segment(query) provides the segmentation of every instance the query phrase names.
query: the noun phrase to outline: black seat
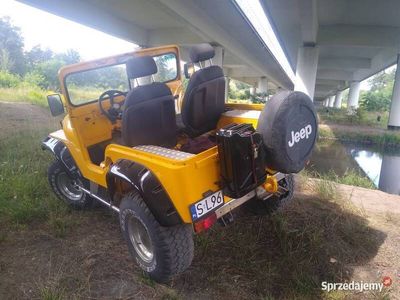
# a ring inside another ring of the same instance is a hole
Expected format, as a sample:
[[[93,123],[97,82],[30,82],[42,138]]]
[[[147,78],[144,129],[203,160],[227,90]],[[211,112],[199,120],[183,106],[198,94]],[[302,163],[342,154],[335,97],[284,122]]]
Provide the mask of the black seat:
[[[215,129],[220,116],[224,112],[225,94],[225,80],[222,68],[218,66],[212,65],[203,68],[203,64],[207,60],[211,61],[215,54],[214,48],[208,44],[200,44],[191,48],[190,53],[190,58],[193,63],[199,63],[200,69],[191,76],[185,93],[181,113],[181,120],[184,126],[184,131],[190,136],[198,136],[210,130]]]
[[[169,88],[166,84],[158,82],[151,82],[153,83],[138,86],[134,88],[127,94],[124,106],[122,121],[122,140],[124,145],[131,147],[139,145],[154,145],[168,147],[172,147],[176,145],[176,123],[174,99]],[[130,59],[126,64],[128,76],[131,81],[134,79],[138,84],[138,78],[149,76],[158,72],[154,59],[150,56],[143,56]]]

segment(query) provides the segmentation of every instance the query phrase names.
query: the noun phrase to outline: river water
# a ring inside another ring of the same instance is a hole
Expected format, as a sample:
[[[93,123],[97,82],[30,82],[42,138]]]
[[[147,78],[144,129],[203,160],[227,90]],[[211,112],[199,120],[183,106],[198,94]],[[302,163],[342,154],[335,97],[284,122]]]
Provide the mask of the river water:
[[[388,193],[400,195],[400,149],[379,148],[373,146],[352,144],[336,142],[323,142],[317,144],[314,151],[307,169],[312,171],[316,171],[321,174],[325,174],[333,171],[339,176],[343,176],[346,171],[354,170],[368,177],[377,188]]]

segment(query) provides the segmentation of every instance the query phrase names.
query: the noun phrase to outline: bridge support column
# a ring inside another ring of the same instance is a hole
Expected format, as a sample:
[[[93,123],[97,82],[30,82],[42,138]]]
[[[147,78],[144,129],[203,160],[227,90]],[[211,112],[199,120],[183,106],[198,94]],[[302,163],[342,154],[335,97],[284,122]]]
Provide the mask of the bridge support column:
[[[379,182],[379,189],[385,192],[393,194],[400,194],[400,182],[398,179],[398,173],[400,166],[400,158],[393,155],[384,154],[382,160]]]
[[[335,97],[335,95],[333,95],[329,97],[329,107],[334,107]]]
[[[261,77],[258,82],[258,92],[261,93],[267,93],[268,91],[268,81],[266,77]]]
[[[393,89],[391,105],[388,124],[388,129],[396,130],[400,130],[400,55],[398,55],[397,62],[397,68],[396,72],[394,85]]]
[[[325,99],[324,102],[324,106],[327,107],[329,106],[329,97]]]
[[[219,46],[215,47],[214,48],[215,52],[215,56],[212,59],[214,65],[217,65],[221,67],[221,68],[223,67],[224,55],[224,48]]]
[[[306,93],[313,100],[315,88],[319,50],[317,46],[305,46],[298,49],[298,53],[296,71],[296,75],[294,89],[296,91],[300,91]]]
[[[336,108],[341,108],[342,102],[342,97],[343,91],[337,91],[335,99],[334,106]]]
[[[229,101],[229,91],[230,79],[229,77],[225,77],[225,101],[226,103],[228,99]]]
[[[352,112],[353,110],[358,108],[359,97],[360,91],[360,82],[356,81],[352,81],[350,85],[349,92],[347,108],[349,112]]]
[[[268,89],[268,81],[266,77],[261,77],[258,82],[258,91],[256,92],[260,93],[265,94],[264,99],[267,100],[268,96],[267,97]]]

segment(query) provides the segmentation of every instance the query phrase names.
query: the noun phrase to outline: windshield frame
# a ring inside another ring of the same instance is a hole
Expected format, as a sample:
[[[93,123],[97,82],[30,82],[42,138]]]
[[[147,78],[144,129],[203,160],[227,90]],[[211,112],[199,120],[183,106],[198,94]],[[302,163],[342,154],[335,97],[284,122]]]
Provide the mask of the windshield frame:
[[[74,104],[71,100],[70,95],[68,89],[67,81],[68,77],[72,75],[90,71],[121,65],[124,65],[129,58],[135,57],[137,53],[129,53],[131,54],[125,55],[125,59],[118,59],[113,63],[105,64],[85,69],[70,72],[63,77],[63,84],[66,98],[69,104],[73,107],[80,107],[98,102],[98,98],[84,102],[80,104]],[[172,51],[168,51],[161,53],[157,53],[148,56],[157,57],[171,54],[175,57],[176,65],[176,73],[175,77],[167,81],[161,82],[166,84],[179,79],[180,71],[180,65],[179,58],[178,54]],[[129,80],[127,73],[128,86],[129,90],[124,92],[128,92],[132,89],[131,80]],[[145,53],[138,56],[146,55]],[[125,71],[126,73],[126,68]]]

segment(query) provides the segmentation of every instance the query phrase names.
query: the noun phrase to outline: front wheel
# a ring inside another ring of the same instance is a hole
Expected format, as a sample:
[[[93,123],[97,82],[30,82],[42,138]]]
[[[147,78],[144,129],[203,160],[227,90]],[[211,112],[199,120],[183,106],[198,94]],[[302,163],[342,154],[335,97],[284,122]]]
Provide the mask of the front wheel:
[[[78,179],[74,179],[70,177],[63,167],[60,162],[56,160],[49,166],[48,171],[48,180],[51,187],[54,192],[58,198],[62,200],[75,209],[81,209],[89,207],[92,205],[93,201],[88,195],[78,188],[78,186],[82,186],[82,180]]]
[[[163,227],[156,220],[139,194],[133,192],[127,195],[122,199],[120,207],[120,224],[123,235],[128,245],[128,249],[142,270],[143,270],[154,280],[158,282],[166,282],[170,280],[172,276],[181,273],[189,267],[192,261],[194,252],[194,246],[191,226],[186,224],[178,225],[170,227]]]

